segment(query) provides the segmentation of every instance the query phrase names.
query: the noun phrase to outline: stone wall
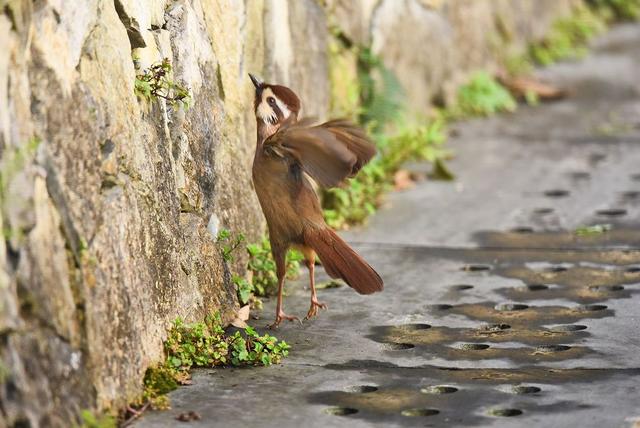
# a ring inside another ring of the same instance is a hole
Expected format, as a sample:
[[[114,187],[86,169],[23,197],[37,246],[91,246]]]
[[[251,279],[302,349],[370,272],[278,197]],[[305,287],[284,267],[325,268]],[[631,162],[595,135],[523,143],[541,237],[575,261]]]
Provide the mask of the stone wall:
[[[145,368],[162,357],[162,340],[170,322],[178,316],[194,321],[218,309],[227,320],[238,307],[229,272],[242,266],[226,266],[215,243],[212,219],[255,240],[263,231],[263,219],[251,185],[250,166],[255,143],[251,86],[246,72],[261,73],[269,80],[289,85],[302,96],[304,113],[325,119],[330,108],[330,28],[337,27],[356,43],[370,46],[398,76],[413,111],[424,111],[436,97],[446,97],[472,69],[495,67],[498,56],[491,34],[510,33],[509,45],[519,47],[544,33],[553,19],[569,12],[574,0],[289,0],[86,0],[0,0],[0,220],[5,238],[0,244],[0,426],[69,426],[81,409],[119,408],[137,395]],[[189,110],[162,102],[139,100],[133,92],[136,73],[165,57],[174,65],[172,79],[189,87],[193,100]]]
[[[412,113],[424,114],[434,104],[446,104],[452,102],[460,84],[464,82],[474,70],[495,70],[504,59],[524,50],[529,42],[543,37],[553,22],[560,17],[569,15],[575,7],[582,5],[582,0],[364,0],[354,2],[347,0],[327,0],[331,21],[353,43],[371,47],[372,52],[381,57],[386,67],[394,72],[402,88],[405,103]]]

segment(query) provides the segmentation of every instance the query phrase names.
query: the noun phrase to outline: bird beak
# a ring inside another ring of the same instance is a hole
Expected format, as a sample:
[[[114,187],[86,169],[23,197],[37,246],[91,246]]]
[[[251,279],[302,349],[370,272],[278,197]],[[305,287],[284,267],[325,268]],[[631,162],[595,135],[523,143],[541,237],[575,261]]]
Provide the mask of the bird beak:
[[[257,90],[263,83],[263,81],[261,79],[250,73],[249,72],[249,76],[255,87]]]

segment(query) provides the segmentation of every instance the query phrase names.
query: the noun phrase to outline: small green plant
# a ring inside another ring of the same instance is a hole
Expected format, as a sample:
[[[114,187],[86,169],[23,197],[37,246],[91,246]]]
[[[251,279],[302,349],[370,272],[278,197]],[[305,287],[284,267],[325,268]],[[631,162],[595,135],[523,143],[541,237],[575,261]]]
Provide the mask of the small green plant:
[[[267,296],[275,294],[278,285],[277,281],[275,261],[272,256],[269,239],[265,236],[260,243],[247,245],[246,249],[249,255],[249,261],[247,267],[252,273],[252,285],[257,296]],[[286,262],[286,277],[289,279],[296,279],[299,273],[300,263],[304,258],[300,252],[294,250],[290,250],[287,255]]]
[[[545,66],[564,59],[579,58],[585,55],[587,51],[586,46],[589,40],[604,29],[604,24],[602,19],[589,8],[582,7],[576,9],[575,13],[570,17],[558,20],[553,25],[547,36],[540,41],[532,44],[529,49],[529,55],[535,63]]]
[[[456,106],[452,109],[454,115],[459,117],[480,116],[486,116],[505,111],[509,112],[514,111],[517,107],[516,101],[508,90],[498,82],[492,76],[485,72],[476,72],[471,78],[469,82],[459,88],[458,93]]]
[[[164,99],[174,105],[182,104],[186,108],[190,107],[191,97],[189,90],[185,87],[177,83],[170,78],[172,67],[167,57],[160,62],[155,63],[141,73],[136,75],[134,90],[136,95],[147,100],[154,100],[160,98]]]
[[[244,305],[250,302],[253,296],[263,297],[275,294],[277,287],[276,265],[271,253],[269,238],[265,237],[258,243],[245,245],[248,256],[247,270],[251,272],[251,281],[238,274],[232,274],[232,281],[235,286],[239,302]],[[235,253],[245,241],[243,233],[235,234],[224,228],[218,233],[217,241],[221,246],[222,256],[225,262],[229,263],[235,261]],[[300,262],[303,258],[302,254],[294,250],[288,252],[286,260],[287,279],[295,279],[298,275]]]
[[[611,224],[598,224],[590,226],[583,226],[579,227],[574,231],[575,235],[584,237],[587,236],[595,236],[603,234],[611,230],[612,228]]]
[[[289,354],[290,346],[284,341],[280,341],[275,337],[268,334],[260,335],[251,327],[246,327],[243,333],[237,331],[231,335],[227,335],[221,325],[221,320],[218,314],[205,317],[205,322],[185,323],[180,317],[174,321],[164,342],[165,360],[161,365],[151,367],[145,372],[143,393],[139,398],[130,404],[129,408],[135,409],[134,417],[149,407],[160,410],[169,408],[169,400],[167,394],[175,389],[181,384],[188,384],[190,368],[198,367],[261,365],[266,366],[279,363]],[[113,425],[99,425],[86,423],[81,428],[109,428]]]
[[[402,99],[403,93],[401,85],[396,77],[384,64],[381,58],[373,53],[369,47],[361,47],[358,52],[358,77],[360,92],[360,110],[359,119],[362,124],[370,124],[370,129],[375,132],[381,131],[385,124],[398,119],[402,112]]]
[[[244,331],[247,338],[241,336],[241,332],[236,332],[230,337],[231,351],[231,364],[236,366],[248,364],[268,366],[272,364],[280,363],[282,359],[288,355],[290,347],[286,342],[277,340],[279,339],[266,333],[261,337],[252,327],[246,327]]]
[[[640,0],[587,0],[587,4],[598,14],[603,17],[608,21],[629,20],[634,21],[640,19]]]
[[[229,229],[223,229],[219,231],[217,237],[217,241],[221,246],[222,256],[224,261],[228,262],[232,262],[235,260],[234,253],[241,245],[245,240],[244,234],[240,233],[234,235]]]
[[[235,274],[232,277],[232,281],[235,286],[238,299],[241,305],[247,305],[251,300],[252,295],[256,292],[256,289],[252,282],[248,281],[247,279]]]
[[[165,344],[165,351],[169,367],[178,372],[188,371],[192,367],[206,367],[226,365],[268,365],[280,362],[282,358],[287,356],[290,348],[287,343],[267,334],[260,336],[252,327],[247,327],[244,331],[246,338],[238,331],[228,337],[220,325],[219,316],[208,317],[204,323],[185,324],[181,319],[177,319],[172,326]]]

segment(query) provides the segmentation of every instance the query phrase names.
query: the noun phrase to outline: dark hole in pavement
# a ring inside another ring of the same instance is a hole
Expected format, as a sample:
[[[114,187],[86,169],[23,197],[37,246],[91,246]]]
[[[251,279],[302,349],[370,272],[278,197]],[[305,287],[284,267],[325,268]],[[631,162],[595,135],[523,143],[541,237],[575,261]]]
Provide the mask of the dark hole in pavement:
[[[431,305],[431,309],[432,308],[436,310],[449,310],[453,308],[453,306],[449,304],[434,304],[436,305]]]
[[[373,392],[378,391],[378,387],[370,385],[359,385],[355,386],[352,386],[345,389],[346,392],[355,393],[369,393]]]
[[[533,233],[534,231],[534,229],[530,227],[523,226],[521,227],[516,227],[512,229],[511,228],[511,232],[516,233],[523,233],[521,234],[529,233]]]
[[[599,311],[607,309],[607,306],[605,305],[584,305],[579,307],[579,310],[584,311]]]
[[[353,414],[358,413],[358,410],[353,408],[344,407],[340,407],[336,406],[337,407],[331,407],[324,409],[325,413],[327,413],[331,415],[342,416],[352,415]]]
[[[458,290],[463,291],[461,290],[466,290],[474,288],[474,286],[473,285],[465,284],[459,284],[455,285],[452,285],[450,288],[454,290]]]
[[[606,159],[607,157],[607,155],[603,153],[593,153],[589,155],[589,162],[594,165]]]
[[[489,410],[488,414],[492,416],[503,417],[511,417],[520,415],[523,413],[522,410],[517,409],[513,408],[497,408]]]
[[[588,289],[592,291],[620,291],[624,290],[624,287],[620,285],[609,285],[611,286],[603,285],[596,285],[594,286],[589,286]]]
[[[622,192],[621,195],[624,198],[622,199],[631,200],[640,199],[640,191],[624,191],[626,192]]]
[[[640,181],[640,173],[636,173],[638,174],[633,174],[629,177],[633,180],[636,181]]]
[[[413,324],[405,324],[400,327],[404,329],[406,330],[413,331],[414,331],[430,329],[431,325],[424,323],[417,323]]]
[[[541,391],[541,388],[534,386],[516,385],[511,388],[511,390],[514,394],[518,394],[520,395],[537,393]]]
[[[201,415],[198,413],[194,411],[188,411],[190,412],[185,412],[181,413],[174,418],[177,420],[183,422],[189,422],[201,420]]]
[[[554,212],[554,209],[552,208],[536,208],[538,209],[534,209],[533,212],[534,214],[543,215],[549,214]]]
[[[416,408],[414,409],[407,409],[402,411],[401,413],[403,416],[412,417],[421,417],[432,416],[436,415],[440,413],[439,411],[435,409],[423,408]]]
[[[597,210],[595,215],[610,217],[614,217],[623,216],[627,214],[627,210],[625,209],[614,208],[610,209],[607,209]]]
[[[470,264],[472,265],[467,265],[463,266],[462,270],[465,271],[478,272],[483,271],[487,271],[491,269],[491,267],[487,265],[486,265]]]
[[[501,323],[497,324],[489,324],[481,327],[480,329],[484,331],[500,331],[510,329],[511,327],[509,324]]]
[[[625,272],[630,273],[640,273],[640,267],[639,267],[633,266],[635,267],[630,267],[625,270]]]
[[[435,385],[437,386],[433,386],[422,388],[420,391],[425,394],[438,394],[436,395],[454,393],[458,391],[458,388],[450,386],[442,385]]]
[[[550,352],[560,352],[568,350],[572,348],[570,346],[562,345],[542,345],[544,346],[540,346],[536,347],[536,351],[539,352],[549,353]]]
[[[463,350],[485,350],[489,348],[490,348],[490,346],[486,344],[470,343],[465,343],[459,347]]]
[[[529,306],[524,304],[510,303],[506,303],[508,304],[501,304],[496,306],[495,309],[499,311],[513,311],[524,310],[528,308],[529,308]]]
[[[546,271],[549,272],[558,273],[568,271],[568,268],[564,266],[554,266],[547,268]]]
[[[587,179],[590,178],[590,173],[583,171],[577,171],[570,173],[570,177],[577,180]]]
[[[550,329],[551,331],[562,332],[570,332],[583,330],[587,329],[587,326],[575,324],[571,324],[569,325],[563,325],[555,326]]]
[[[544,192],[544,195],[551,198],[560,198],[569,196],[570,192],[568,190],[560,189],[551,189],[553,190],[548,190]]]
[[[390,350],[405,350],[412,349],[416,346],[415,345],[408,343],[386,343],[386,348]]]
[[[540,291],[549,289],[549,286],[544,284],[527,284],[526,287],[529,291]]]

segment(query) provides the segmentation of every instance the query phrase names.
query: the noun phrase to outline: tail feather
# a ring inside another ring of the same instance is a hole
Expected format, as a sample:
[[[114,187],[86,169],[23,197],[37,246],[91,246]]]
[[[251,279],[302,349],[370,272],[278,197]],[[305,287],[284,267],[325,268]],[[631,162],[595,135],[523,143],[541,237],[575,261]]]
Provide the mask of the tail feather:
[[[361,294],[370,294],[383,290],[383,281],[376,271],[361,257],[352,249],[332,230],[328,228],[321,229],[317,228],[305,228],[303,233],[305,244],[313,249],[319,257],[327,273],[333,278],[341,278],[351,287]]]

